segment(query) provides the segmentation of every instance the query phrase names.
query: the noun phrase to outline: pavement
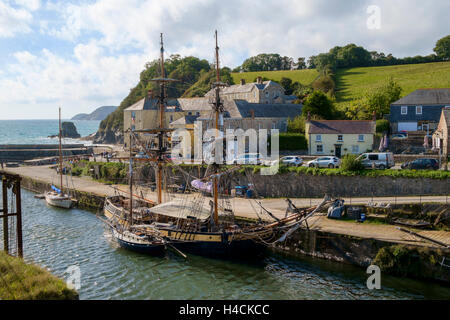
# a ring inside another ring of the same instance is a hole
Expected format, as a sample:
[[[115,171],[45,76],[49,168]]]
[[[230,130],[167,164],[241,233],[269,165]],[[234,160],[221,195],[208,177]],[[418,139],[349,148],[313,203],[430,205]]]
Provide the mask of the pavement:
[[[311,229],[326,232],[400,243],[436,247],[437,245],[399,230],[393,225],[382,224],[360,223],[352,221],[333,220],[321,215],[317,215],[308,220]],[[284,217],[287,206],[286,198],[250,199],[236,197],[231,199],[232,207],[236,216],[248,218],[269,217],[260,206],[258,202],[266,209],[279,218]],[[99,196],[111,196],[117,193],[117,189],[127,193],[129,188],[124,185],[108,185],[95,181],[88,177],[67,177],[69,187],[82,191],[92,193]],[[450,197],[442,196],[412,196],[410,197],[370,197],[344,198],[346,204],[365,204],[369,202],[398,204],[424,202],[446,204]],[[50,168],[52,166],[23,166],[14,168],[5,168],[5,171],[50,183],[57,183],[58,177],[55,170]],[[445,243],[450,247],[450,232],[429,230],[413,230],[417,233]],[[323,200],[320,198],[290,198],[298,208],[310,207],[318,204]],[[198,196],[197,192],[189,194],[177,194],[165,195],[164,201],[176,198],[192,198]],[[156,193],[146,189],[139,189],[134,193],[143,194],[145,198],[156,201]]]

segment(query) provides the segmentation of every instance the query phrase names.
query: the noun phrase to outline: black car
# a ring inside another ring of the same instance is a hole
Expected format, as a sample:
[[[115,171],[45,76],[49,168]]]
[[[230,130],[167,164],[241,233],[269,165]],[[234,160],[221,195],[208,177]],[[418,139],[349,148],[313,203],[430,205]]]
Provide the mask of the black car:
[[[426,169],[435,170],[439,169],[439,165],[437,160],[435,159],[421,158],[423,159],[415,159],[415,160],[403,163],[401,166],[402,169]]]

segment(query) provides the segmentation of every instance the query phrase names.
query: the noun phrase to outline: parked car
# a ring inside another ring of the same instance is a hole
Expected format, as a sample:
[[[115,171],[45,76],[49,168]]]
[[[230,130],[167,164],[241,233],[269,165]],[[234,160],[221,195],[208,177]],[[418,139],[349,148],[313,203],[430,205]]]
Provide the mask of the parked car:
[[[439,169],[439,165],[437,159],[420,158],[421,159],[417,159],[403,163],[401,166],[402,169],[424,169],[437,170]]]
[[[297,156],[285,156],[281,158],[280,161],[282,164],[290,166],[301,166],[303,163],[303,159]]]
[[[398,134],[393,134],[391,137],[391,139],[399,140],[403,139],[407,139],[408,137],[409,136],[405,133],[396,133]]]
[[[341,160],[338,158],[334,156],[323,156],[325,157],[320,157],[310,161],[307,163],[309,167],[315,167],[320,168],[318,167],[327,168],[338,168],[341,164]]]
[[[248,153],[240,155],[233,160],[233,164],[258,164],[256,165],[262,164],[264,163],[264,159],[262,157],[259,153]]]
[[[366,168],[371,168],[384,169],[393,167],[395,164],[394,160],[393,153],[389,152],[384,152],[386,153],[364,153],[360,155],[357,159],[361,160],[362,165]]]

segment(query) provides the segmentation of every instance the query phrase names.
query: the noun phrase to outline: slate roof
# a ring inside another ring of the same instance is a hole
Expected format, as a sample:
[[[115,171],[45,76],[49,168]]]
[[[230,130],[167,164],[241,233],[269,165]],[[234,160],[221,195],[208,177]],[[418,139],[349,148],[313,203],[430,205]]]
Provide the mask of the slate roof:
[[[226,101],[224,104],[224,108],[226,112],[225,117],[240,118],[248,118],[252,117],[252,109],[255,118],[293,118],[301,114],[302,108],[302,104],[272,104],[254,103],[250,103],[244,100],[234,100],[232,101]]]
[[[441,88],[439,89],[419,89],[400,99],[391,104],[392,106],[399,105],[417,105],[421,106],[434,105],[440,105],[444,106],[445,105],[450,106],[450,88]]]
[[[211,103],[210,105],[207,98],[181,98],[177,99],[167,99],[167,107],[166,111],[194,111],[211,110],[212,108]],[[158,106],[158,99],[152,99],[145,97],[129,107],[124,110],[130,111],[137,110],[157,110]]]
[[[170,123],[172,125],[178,125],[193,124],[195,121],[199,116],[195,115],[187,115],[185,116],[180,118]]]
[[[313,134],[371,134],[375,133],[375,122],[370,120],[314,120],[310,122],[309,131],[306,133]]]
[[[270,80],[269,81],[265,81],[261,84],[255,83],[257,82],[251,83],[247,83],[243,85],[239,84],[231,85],[227,87],[225,87],[221,90],[221,94],[228,95],[226,94],[240,93],[244,93],[251,92],[255,87],[260,90],[262,90],[271,85],[276,85],[282,87],[277,83]],[[214,89],[212,89],[204,96],[213,96],[214,94]]]

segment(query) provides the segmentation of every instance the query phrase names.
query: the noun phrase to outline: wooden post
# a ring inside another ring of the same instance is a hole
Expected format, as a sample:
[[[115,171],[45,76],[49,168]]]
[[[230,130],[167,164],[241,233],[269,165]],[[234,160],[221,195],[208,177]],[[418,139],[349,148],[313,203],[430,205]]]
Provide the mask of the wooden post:
[[[14,185],[15,189],[16,201],[16,221],[17,243],[17,252],[19,257],[23,258],[23,241],[22,232],[21,201],[21,195],[20,180],[17,180]]]
[[[7,188],[8,182],[5,176],[2,180],[2,189],[3,209],[3,225],[4,245],[4,251],[9,254],[9,248],[8,219],[8,203]]]

